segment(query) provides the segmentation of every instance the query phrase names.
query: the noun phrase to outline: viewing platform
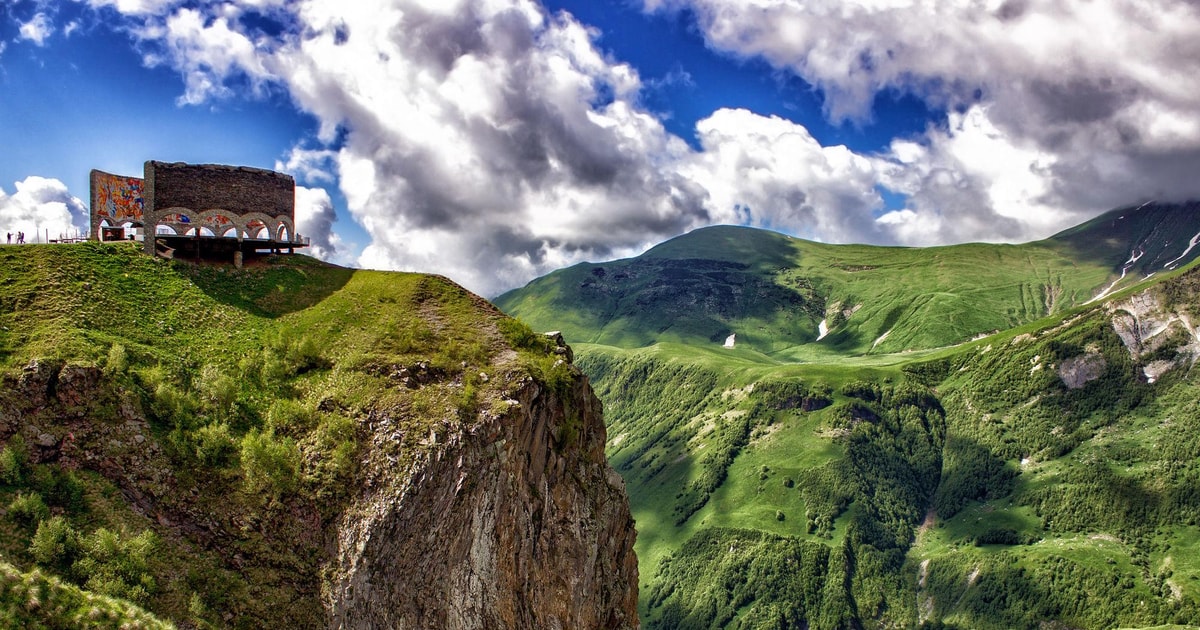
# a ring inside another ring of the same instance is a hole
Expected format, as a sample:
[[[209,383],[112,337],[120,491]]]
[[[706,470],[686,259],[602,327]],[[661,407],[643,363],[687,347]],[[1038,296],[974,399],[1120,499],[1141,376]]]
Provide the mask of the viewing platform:
[[[154,238],[154,251],[159,257],[179,259],[216,260],[231,260],[239,265],[245,257],[268,254],[292,254],[297,249],[309,246],[311,241],[308,237],[298,236],[294,239],[282,240],[259,238],[244,238],[240,239],[228,236],[158,234]]]

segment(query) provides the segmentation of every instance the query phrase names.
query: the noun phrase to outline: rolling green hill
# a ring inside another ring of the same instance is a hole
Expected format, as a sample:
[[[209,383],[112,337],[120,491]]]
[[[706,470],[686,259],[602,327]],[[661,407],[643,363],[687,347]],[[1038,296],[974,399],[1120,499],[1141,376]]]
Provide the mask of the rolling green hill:
[[[1191,369],[1200,351],[1193,322],[1200,318],[1200,271],[1192,271],[1192,236],[1200,231],[1197,206],[1147,206],[1116,211],[1049,239],[1024,245],[968,245],[922,249],[822,245],[746,228],[709,228],[669,241],[636,258],[557,271],[497,300],[499,305],[538,328],[563,330],[606,407],[610,460],[626,481],[637,526],[643,624],[649,628],[1098,628],[1200,625],[1200,424],[1200,388]],[[721,347],[728,334],[737,334],[735,349]]]
[[[820,244],[761,230],[724,226],[700,229],[659,245],[636,258],[605,263],[585,263],[552,273],[495,299],[497,305],[540,329],[560,329],[574,342],[633,348],[664,342],[719,346],[733,333],[738,344],[783,361],[813,361],[842,356],[929,349],[958,343],[1066,311],[1106,292],[1188,263],[1200,254],[1200,248],[1190,248],[1192,235],[1200,235],[1200,204],[1178,206],[1155,205],[1118,210],[1043,241],[1018,245],[971,244],[930,248],[910,248]]]

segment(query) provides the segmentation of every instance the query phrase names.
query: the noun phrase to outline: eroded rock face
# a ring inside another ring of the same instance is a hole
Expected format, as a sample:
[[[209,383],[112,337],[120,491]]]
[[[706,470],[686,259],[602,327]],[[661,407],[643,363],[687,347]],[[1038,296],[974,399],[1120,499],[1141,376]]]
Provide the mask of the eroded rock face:
[[[1065,385],[1070,389],[1078,389],[1103,375],[1108,363],[1102,354],[1096,353],[1089,353],[1065,359],[1059,367],[1058,374]]]
[[[637,628],[637,565],[633,548],[635,535],[623,484],[604,456],[605,433],[600,404],[584,377],[572,368],[574,376],[567,391],[559,392],[529,378],[521,382],[502,414],[482,413],[479,418],[430,436],[431,449],[394,476],[396,482],[372,488],[349,510],[341,523],[327,605],[333,628],[482,628],[601,629]]]
[[[1151,360],[1143,368],[1143,373],[1148,382],[1154,382],[1163,374],[1179,366],[1191,366],[1200,355],[1200,335],[1185,311],[1165,306],[1162,299],[1155,289],[1149,289],[1110,306],[1113,327],[1134,360],[1139,362],[1151,356],[1163,348],[1171,348],[1175,351],[1170,359]]]
[[[152,439],[150,427],[135,398],[109,383],[100,369],[88,365],[66,364],[60,361],[34,360],[22,368],[19,376],[0,378],[0,443],[19,433],[31,448],[29,456],[36,463],[56,462],[64,468],[93,470],[112,480],[130,502],[132,510],[146,516],[163,518],[164,511],[174,508],[173,502],[158,500],[169,495],[176,482],[162,447]]]

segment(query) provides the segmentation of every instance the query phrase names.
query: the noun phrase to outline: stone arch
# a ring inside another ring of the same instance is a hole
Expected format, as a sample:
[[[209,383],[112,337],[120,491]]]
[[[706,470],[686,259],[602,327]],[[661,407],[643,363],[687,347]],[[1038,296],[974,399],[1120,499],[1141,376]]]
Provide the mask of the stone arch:
[[[243,229],[243,233],[245,234],[245,238],[256,239],[265,238],[270,239],[269,227],[257,218],[253,218],[245,222]]]
[[[289,241],[294,242],[298,241],[294,221],[288,217],[279,217],[280,221],[286,228],[289,237]]]
[[[235,230],[234,237],[238,234],[241,227],[240,217],[237,213],[223,209],[217,208],[204,210],[197,215],[196,220],[197,224],[209,230],[213,236],[225,236],[231,229]]]
[[[186,235],[199,225],[195,219],[196,212],[188,208],[172,207],[156,213],[153,219],[153,226],[155,234],[168,234],[164,232],[160,232],[159,228],[167,228],[175,235]]]
[[[268,239],[274,240],[277,234],[280,221],[278,217],[272,217],[266,214],[258,212],[252,212],[241,215],[243,229],[248,233],[248,229],[251,222],[256,219],[262,222],[267,231]]]

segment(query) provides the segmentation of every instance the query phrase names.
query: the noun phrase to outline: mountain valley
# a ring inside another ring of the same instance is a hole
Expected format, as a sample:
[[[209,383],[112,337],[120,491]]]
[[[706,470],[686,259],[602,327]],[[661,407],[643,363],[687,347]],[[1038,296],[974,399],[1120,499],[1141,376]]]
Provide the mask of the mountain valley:
[[[1118,210],[1046,240],[1022,245],[964,245],[923,249],[825,245],[746,228],[706,227],[653,248],[636,259],[573,266],[496,299],[498,306],[541,330],[562,330],[605,406],[609,458],[626,482],[638,531],[642,621],[647,628],[884,628],[1136,628],[1200,624],[1200,389],[1191,373],[1200,345],[1193,322],[1200,311],[1200,271],[1192,271],[1200,222],[1196,205],[1149,205]]]

